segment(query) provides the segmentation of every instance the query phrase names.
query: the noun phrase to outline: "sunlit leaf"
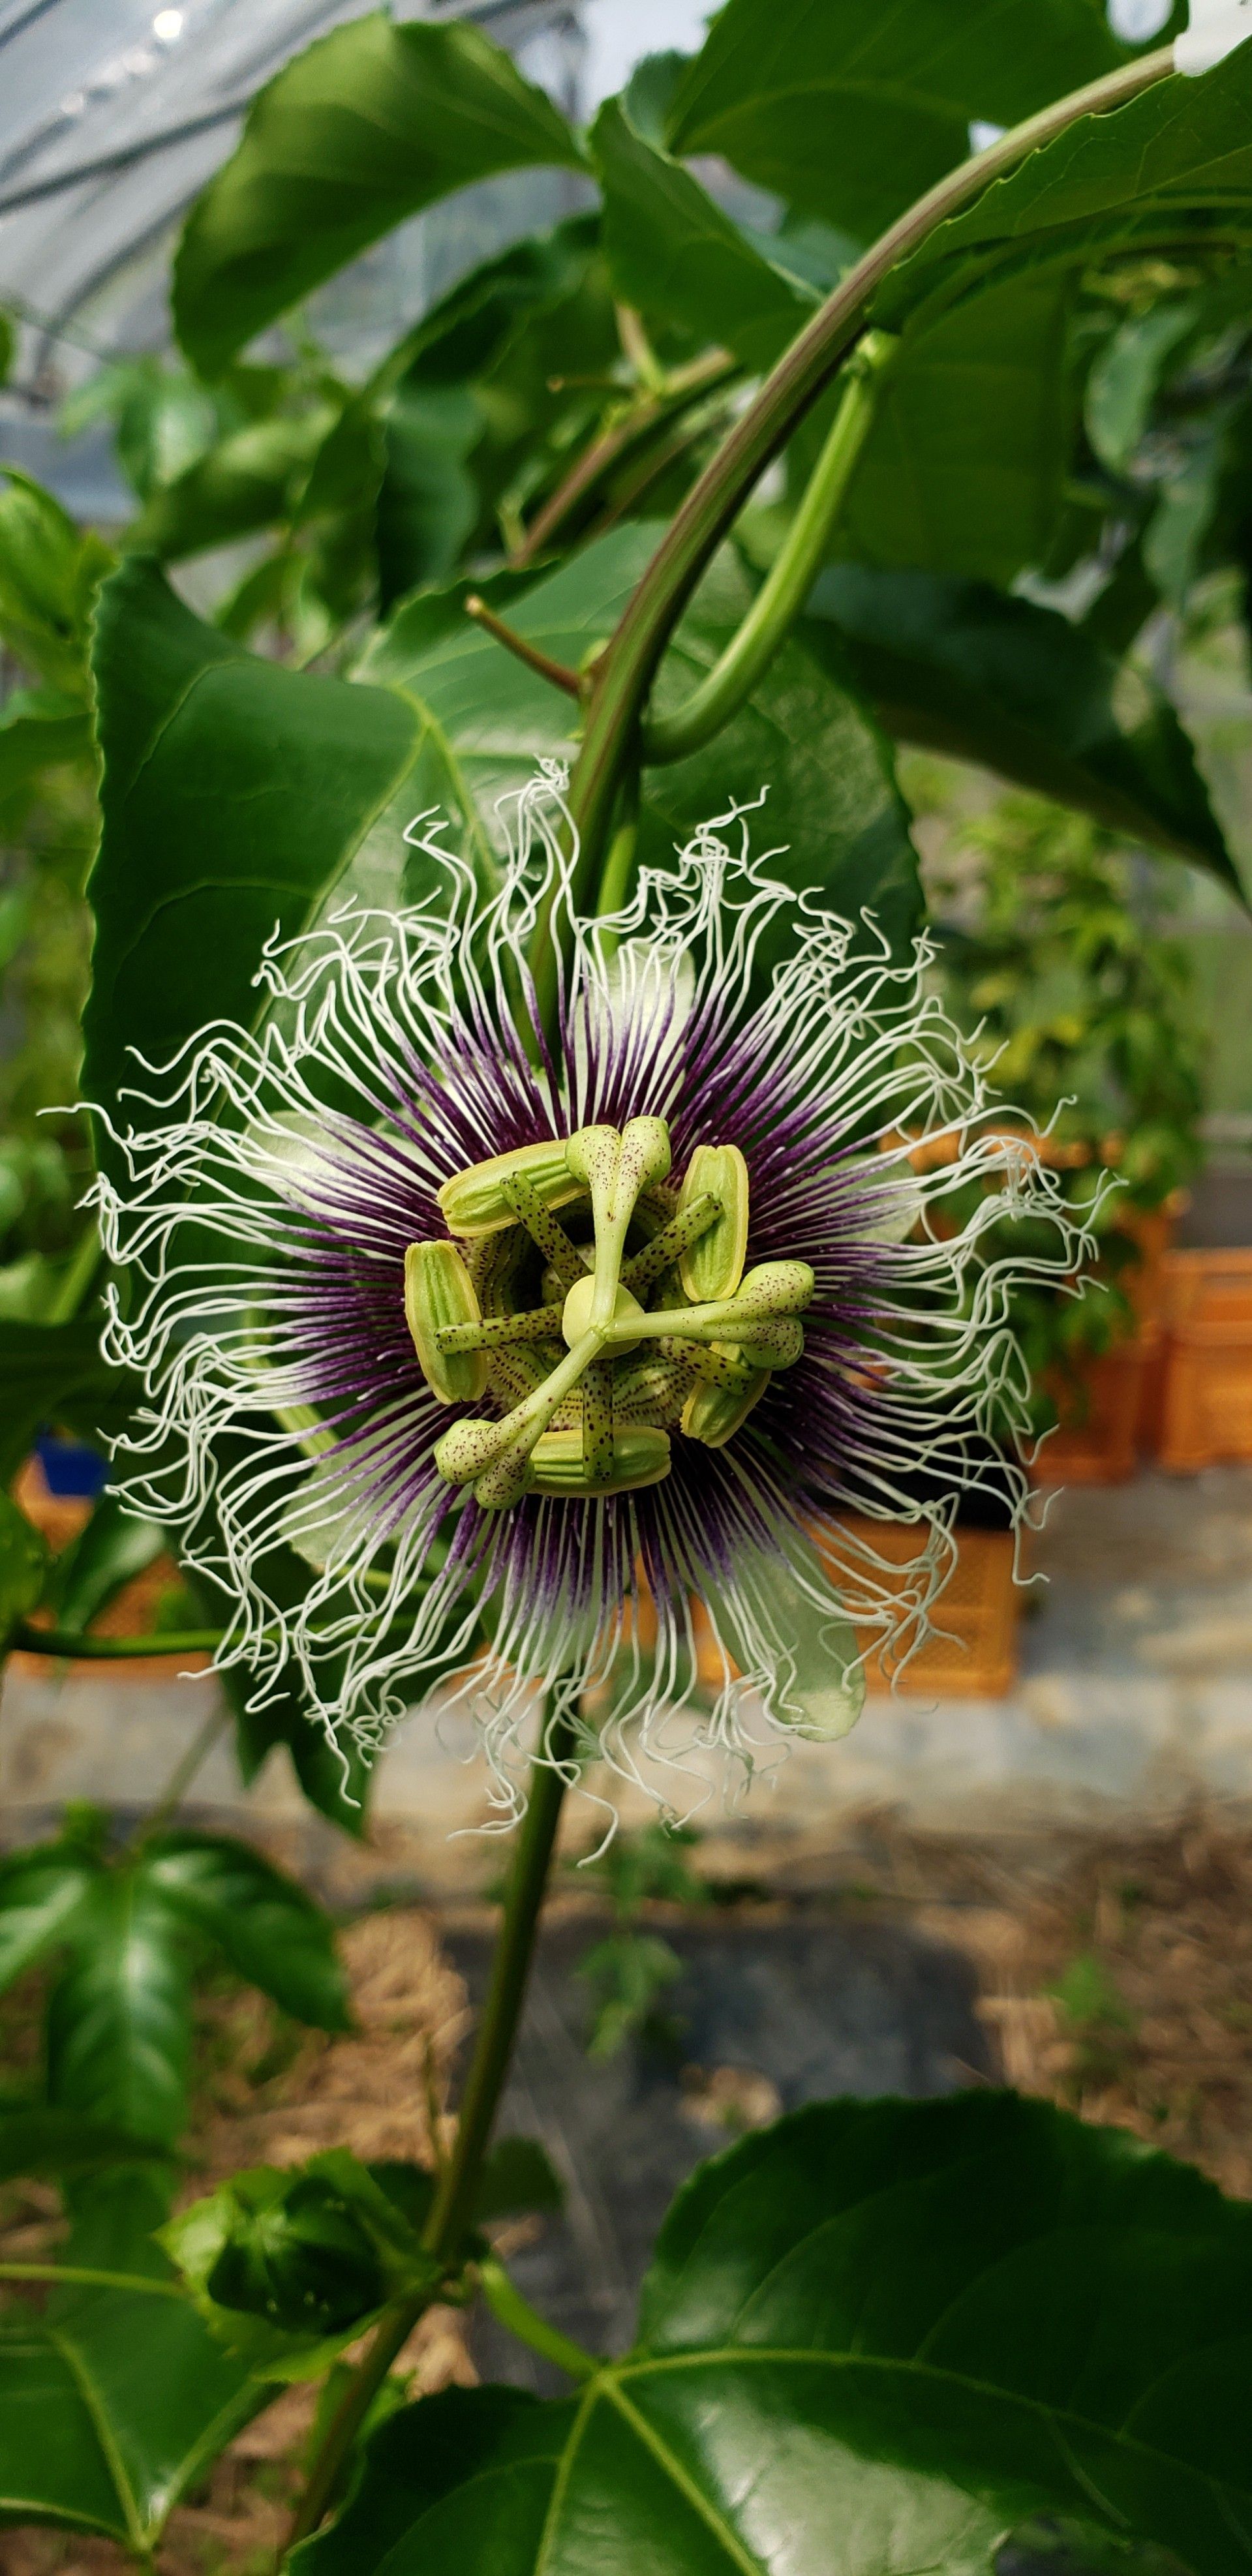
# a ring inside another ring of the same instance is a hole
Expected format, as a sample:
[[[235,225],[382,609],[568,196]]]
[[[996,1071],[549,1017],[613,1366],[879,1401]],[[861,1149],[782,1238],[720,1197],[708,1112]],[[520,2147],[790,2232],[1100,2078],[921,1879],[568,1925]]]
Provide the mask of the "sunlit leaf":
[[[729,0],[673,94],[666,137],[674,153],[721,153],[751,181],[869,240],[969,152],[971,122],[1008,126],[1129,60],[1137,49],[1118,44],[1095,0],[1041,0],[1005,9],[1004,0],[964,0],[956,15],[945,0],[884,0],[871,12],[849,0]]]
[[[176,264],[174,299],[178,334],[193,363],[209,374],[219,370],[252,336],[392,227],[450,192],[506,169],[547,164],[577,166],[581,155],[569,126],[541,92],[523,80],[508,55],[470,24],[392,23],[379,11],[332,31],[283,68],[252,103],[240,145],[192,210]]]
[[[298,2576],[432,2576],[534,2576],[556,2565],[577,2576],[894,2576],[921,2568],[988,2576],[1007,2531],[1031,2515],[1055,2516],[1093,2534],[1093,2567],[1116,2541],[1156,2544],[1202,2576],[1233,2576],[1252,2562],[1252,2506],[1242,2386],[1251,2356],[1252,2212],[1130,2137],[1006,2095],[970,2094],[939,2102],[819,2103],[750,2137],[699,2170],[671,2208],[643,2291],[638,2342],[622,2360],[605,2362],[572,2399],[542,2404],[501,2388],[449,2393],[396,2416],[374,2435],[340,2521],[296,2555]]]
[[[683,324],[702,342],[722,343],[753,369],[768,365],[816,309],[818,298],[751,244],[690,173],[635,132],[619,101],[610,99],[598,115],[591,142],[604,187],[604,242],[617,292],[626,302]]]

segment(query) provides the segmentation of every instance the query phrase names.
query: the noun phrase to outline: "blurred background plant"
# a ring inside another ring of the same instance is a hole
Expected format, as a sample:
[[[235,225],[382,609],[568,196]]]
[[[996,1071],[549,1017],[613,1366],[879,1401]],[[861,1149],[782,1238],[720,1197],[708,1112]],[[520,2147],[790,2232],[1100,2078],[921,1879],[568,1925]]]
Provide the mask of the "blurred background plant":
[[[1005,794],[973,811],[953,812],[952,782],[931,765],[930,812],[948,809],[947,828],[927,867],[927,891],[938,948],[937,978],[947,1003],[993,1083],[1046,1134],[1046,1157],[1059,1171],[1066,1201],[1093,1231],[1098,1251],[1076,1292],[1041,1286],[1017,1290],[1012,1314],[1034,1385],[1039,1428],[1057,1420],[1057,1397],[1081,1404],[1083,1366],[1134,1335],[1142,1318],[1150,1276],[1204,1155],[1201,1133],[1208,1051],[1192,952],[1175,927],[1181,910],[1176,873],[1128,850],[1108,828],[1033,797]],[[1029,1246],[1029,1229],[998,1227],[988,1241],[989,1258]]]

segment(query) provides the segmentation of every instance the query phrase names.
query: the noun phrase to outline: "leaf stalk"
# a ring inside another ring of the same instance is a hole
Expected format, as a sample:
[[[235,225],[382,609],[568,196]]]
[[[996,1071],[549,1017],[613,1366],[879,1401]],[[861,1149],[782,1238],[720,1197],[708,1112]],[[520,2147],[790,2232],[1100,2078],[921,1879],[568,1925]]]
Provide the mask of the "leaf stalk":
[[[570,808],[581,846],[570,889],[573,910],[586,910],[599,878],[624,770],[640,756],[639,723],[662,653],[705,568],[761,475],[831,379],[864,328],[865,315],[878,286],[938,228],[1006,171],[1086,116],[1114,111],[1174,71],[1173,46],[1165,46],[1053,103],[950,172],[908,210],[852,268],[782,357],[690,491],[630,601],[597,673],[581,752],[570,782]],[[541,999],[556,991],[556,960],[549,952],[537,960]]]

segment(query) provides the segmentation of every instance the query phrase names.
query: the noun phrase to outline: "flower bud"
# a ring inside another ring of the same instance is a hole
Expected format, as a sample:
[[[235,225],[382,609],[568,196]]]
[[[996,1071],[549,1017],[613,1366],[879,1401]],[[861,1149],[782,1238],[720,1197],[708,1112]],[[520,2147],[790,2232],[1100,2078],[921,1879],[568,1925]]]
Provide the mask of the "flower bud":
[[[437,1192],[438,1204],[451,1233],[464,1237],[486,1236],[518,1223],[515,1212],[502,1194],[501,1184],[512,1176],[524,1177],[547,1210],[565,1205],[583,1195],[584,1182],[571,1171],[565,1144],[559,1140],[544,1140],[488,1159],[454,1174]]]
[[[549,1432],[537,1441],[530,1459],[532,1489],[555,1496],[581,1496],[624,1492],[660,1482],[668,1473],[670,1464],[670,1441],[665,1431],[644,1425],[616,1426],[609,1474],[595,1479],[584,1461],[582,1428]]]
[[[719,1201],[720,1213],[713,1225],[682,1253],[679,1266],[683,1290],[692,1303],[716,1302],[731,1296],[740,1284],[746,1251],[749,1217],[749,1174],[743,1154],[734,1146],[700,1146],[694,1150],[680,1190],[678,1212],[680,1218],[694,1201],[708,1193]]]
[[[404,1293],[405,1315],[424,1377],[439,1402],[447,1404],[478,1400],[487,1385],[488,1363],[485,1350],[442,1351],[437,1338],[442,1327],[479,1325],[481,1320],[478,1298],[465,1263],[451,1241],[411,1243],[405,1253]]]

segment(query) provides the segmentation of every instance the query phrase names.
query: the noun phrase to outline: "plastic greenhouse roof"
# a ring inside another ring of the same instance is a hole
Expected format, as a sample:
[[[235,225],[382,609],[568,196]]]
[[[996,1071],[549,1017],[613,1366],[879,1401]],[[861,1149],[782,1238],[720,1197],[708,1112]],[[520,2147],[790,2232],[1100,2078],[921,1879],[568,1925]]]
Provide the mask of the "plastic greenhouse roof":
[[[169,345],[167,286],[172,245],[185,209],[233,146],[249,98],[288,57],[337,24],[365,14],[371,0],[21,0],[0,0],[0,302],[25,323],[14,387],[0,397],[3,452],[60,488],[73,508],[105,517],[122,496],[104,437],[91,435],[67,450],[56,436],[50,413],[57,400],[106,357]],[[504,241],[565,211],[580,183],[569,174],[538,172],[499,179],[406,228],[325,292],[313,324],[342,361],[364,366],[451,278]],[[510,47],[526,73],[573,111],[583,110],[588,39],[580,0],[392,0],[395,19],[469,17]],[[614,11],[639,26],[642,52],[660,33],[652,0],[610,0]],[[699,34],[694,12],[667,0],[666,18],[690,19],[689,42]]]

